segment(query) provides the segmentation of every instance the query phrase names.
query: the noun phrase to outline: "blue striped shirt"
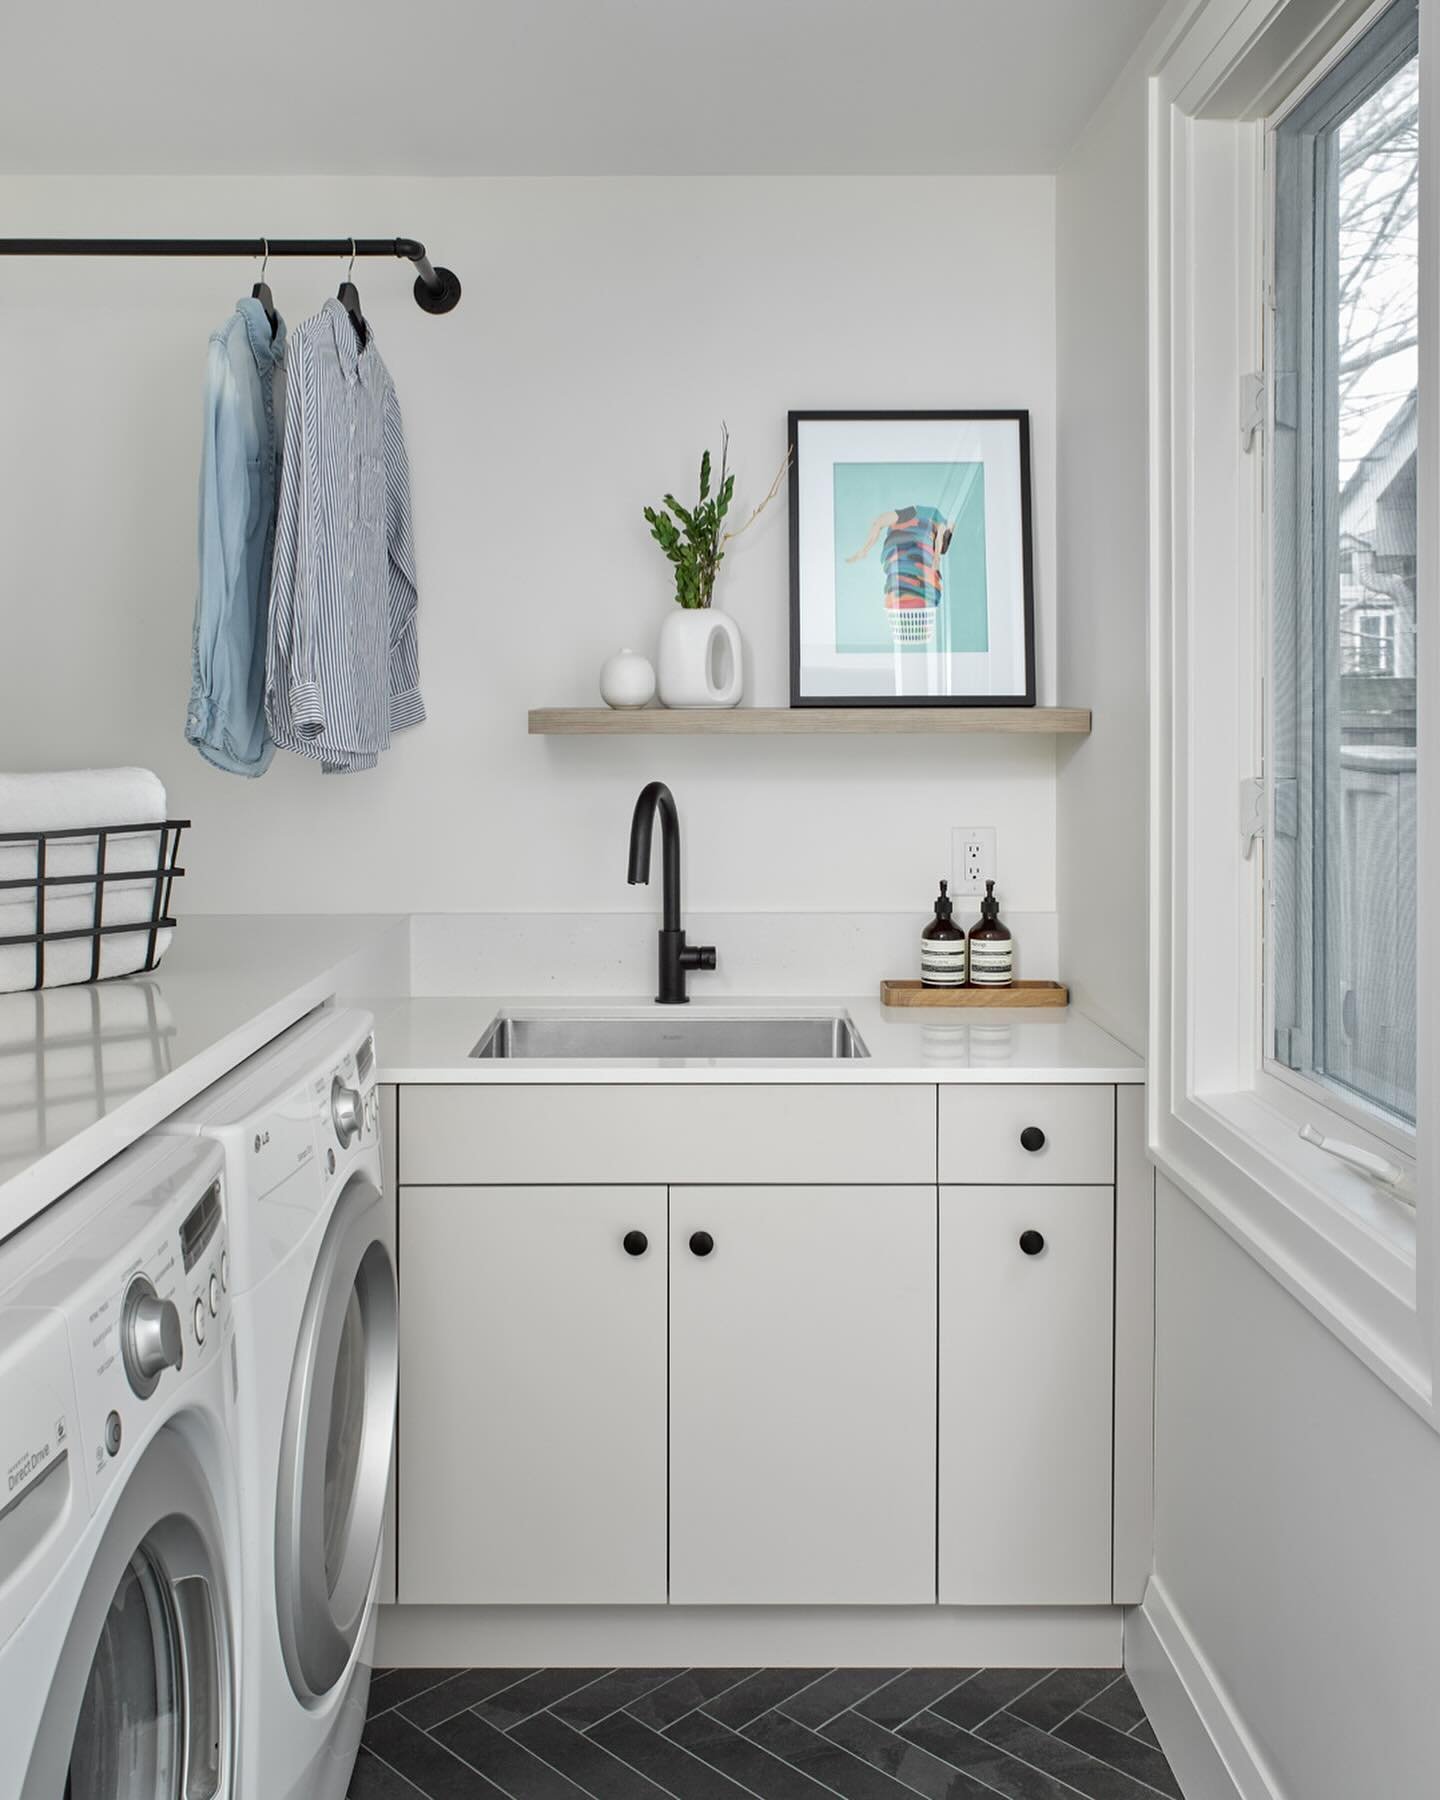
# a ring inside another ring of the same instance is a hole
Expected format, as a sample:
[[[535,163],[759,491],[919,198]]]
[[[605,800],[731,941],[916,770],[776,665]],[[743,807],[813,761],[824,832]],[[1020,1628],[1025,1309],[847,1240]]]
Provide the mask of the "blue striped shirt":
[[[394,731],[418,724],[426,717],[419,686],[416,622],[417,595],[412,538],[408,465],[394,385],[370,334],[362,350],[349,313],[334,299],[292,332],[287,347],[286,417],[271,586],[266,665],[266,715],[274,741],[337,772],[372,768]]]

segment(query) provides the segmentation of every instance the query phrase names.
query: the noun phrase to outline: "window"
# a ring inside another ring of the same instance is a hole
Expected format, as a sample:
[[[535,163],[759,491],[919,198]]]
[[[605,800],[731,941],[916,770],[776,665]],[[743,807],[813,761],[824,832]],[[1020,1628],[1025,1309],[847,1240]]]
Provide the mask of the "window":
[[[1323,1090],[1326,1100],[1391,1134],[1413,1127],[1416,1113],[1416,485],[1418,286],[1419,67],[1416,0],[1396,0],[1273,126],[1273,293],[1269,499],[1271,673],[1267,691],[1267,777],[1272,798],[1267,873],[1265,1041],[1271,1070]]]
[[[1343,622],[1345,603],[1342,593],[1342,651],[1341,674],[1393,677],[1395,673],[1395,611],[1355,611],[1351,616],[1348,632]]]

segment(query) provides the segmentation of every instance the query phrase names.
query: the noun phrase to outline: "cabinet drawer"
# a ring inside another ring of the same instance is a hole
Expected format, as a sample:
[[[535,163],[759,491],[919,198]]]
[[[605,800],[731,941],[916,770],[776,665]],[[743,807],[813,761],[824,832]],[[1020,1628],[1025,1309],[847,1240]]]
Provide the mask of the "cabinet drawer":
[[[1114,1090],[1113,1086],[1020,1085],[944,1086],[939,1091],[939,1181],[957,1184],[1110,1183],[1114,1177]]]
[[[405,1185],[537,1183],[932,1183],[936,1181],[935,1088],[927,1086],[594,1085],[405,1086],[400,1093],[400,1180]]]

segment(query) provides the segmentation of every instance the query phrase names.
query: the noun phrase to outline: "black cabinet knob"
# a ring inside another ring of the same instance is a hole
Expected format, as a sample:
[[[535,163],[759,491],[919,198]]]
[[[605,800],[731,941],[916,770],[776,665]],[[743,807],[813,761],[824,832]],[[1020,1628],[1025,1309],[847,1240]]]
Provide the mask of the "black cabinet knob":
[[[648,1250],[648,1238],[644,1232],[637,1230],[632,1230],[626,1233],[622,1241],[625,1252],[632,1257],[642,1256]]]
[[[1039,1254],[1045,1248],[1045,1239],[1039,1231],[1032,1229],[1027,1229],[1020,1235],[1019,1246],[1024,1254],[1032,1257]]]
[[[1020,1135],[1020,1143],[1027,1152],[1037,1152],[1044,1147],[1046,1140],[1045,1132],[1037,1126],[1032,1125],[1024,1128]]]
[[[698,1257],[706,1257],[711,1253],[714,1247],[714,1240],[712,1235],[705,1231],[697,1231],[689,1237],[689,1247],[694,1255]]]

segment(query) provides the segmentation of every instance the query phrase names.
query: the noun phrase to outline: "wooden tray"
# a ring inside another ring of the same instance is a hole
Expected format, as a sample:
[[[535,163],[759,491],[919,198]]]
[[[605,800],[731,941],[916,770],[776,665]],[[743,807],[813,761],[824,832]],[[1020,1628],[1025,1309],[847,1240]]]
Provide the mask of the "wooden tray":
[[[882,980],[881,999],[883,1004],[896,1007],[989,1008],[1065,1007],[1070,1003],[1068,989],[1062,984],[1051,981],[1016,981],[1007,987],[925,988],[918,979],[904,980]]]

